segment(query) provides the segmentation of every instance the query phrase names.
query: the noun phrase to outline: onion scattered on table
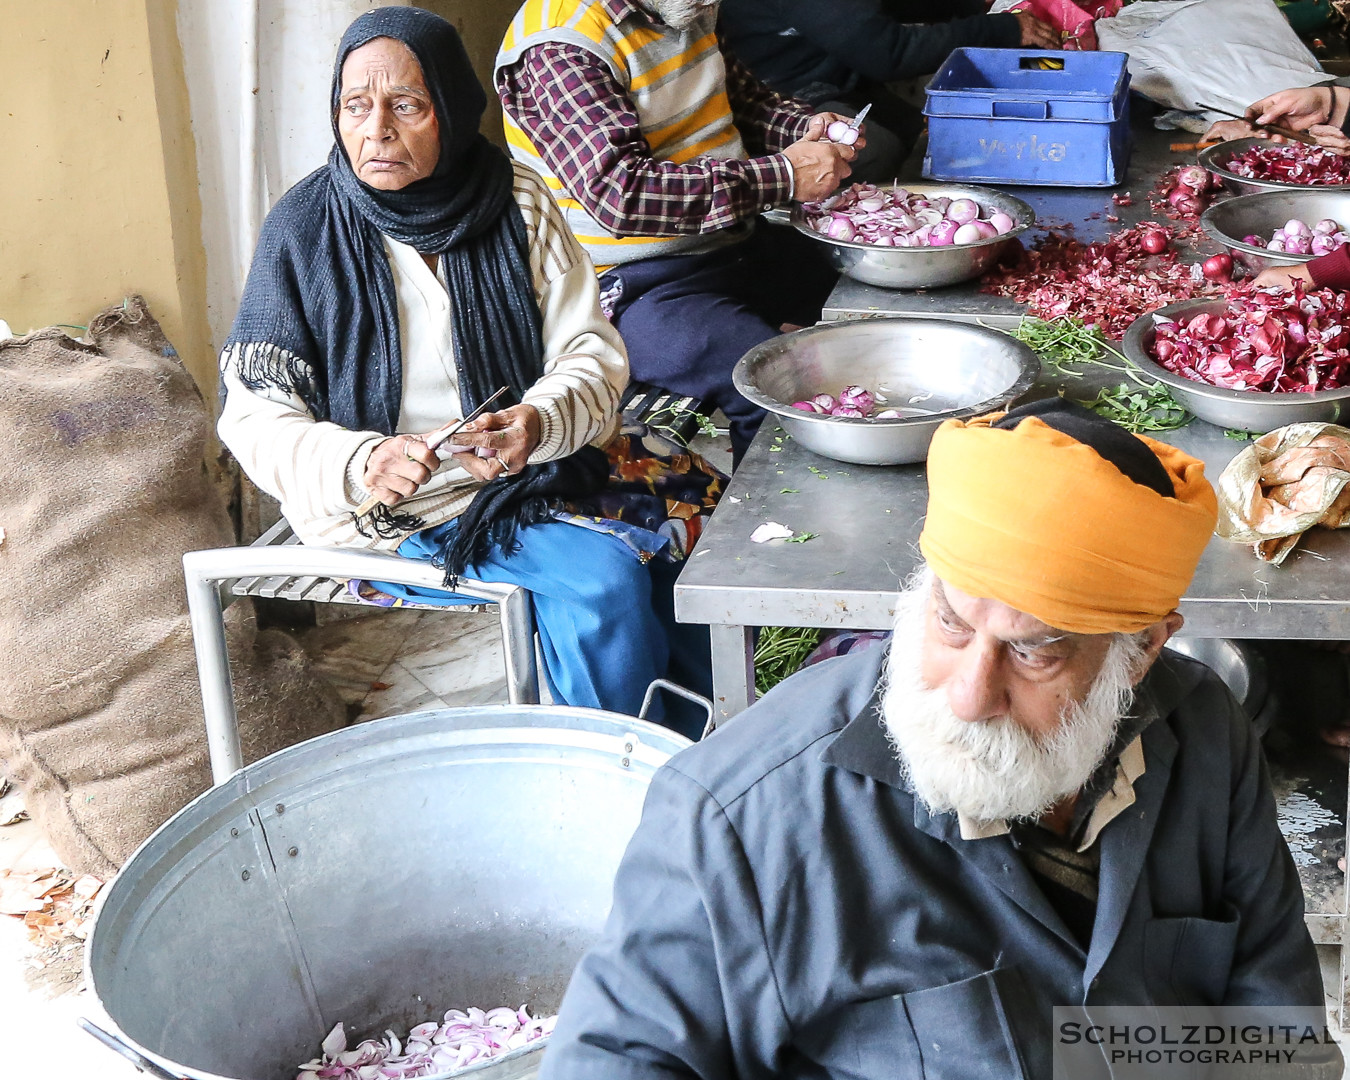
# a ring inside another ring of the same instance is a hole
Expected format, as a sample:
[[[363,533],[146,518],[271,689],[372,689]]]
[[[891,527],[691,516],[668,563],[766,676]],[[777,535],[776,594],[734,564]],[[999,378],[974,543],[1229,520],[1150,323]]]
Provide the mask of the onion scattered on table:
[[[1037,242],[1032,250],[1021,252],[1018,261],[995,266],[982,280],[982,291],[1012,298],[1028,306],[1030,315],[1047,320],[1069,315],[1100,328],[1108,338],[1120,340],[1134,319],[1166,305],[1214,291],[1216,287],[1201,276],[1196,280],[1173,246],[1155,254],[1144,248],[1144,236],[1156,230],[1170,241],[1175,235],[1171,226],[1149,221],[1115,232],[1105,241],[1087,244],[1060,233],[1053,233]]]
[[[390,1030],[383,1039],[367,1039],[349,1051],[343,1023],[338,1023],[322,1042],[320,1056],[300,1066],[297,1080],[402,1080],[437,1075],[494,1058],[544,1037],[552,1032],[556,1017],[531,1018],[527,1005],[517,1009],[508,1008],[452,1010],[445,1013],[443,1022],[428,1022],[415,1026],[403,1042]]]
[[[983,207],[973,199],[938,196],[929,199],[900,188],[881,188],[871,184],[856,184],[820,202],[804,204],[806,219],[811,229],[833,240],[896,247],[939,247],[977,243],[1011,232],[1017,225],[1011,216],[996,209]]]

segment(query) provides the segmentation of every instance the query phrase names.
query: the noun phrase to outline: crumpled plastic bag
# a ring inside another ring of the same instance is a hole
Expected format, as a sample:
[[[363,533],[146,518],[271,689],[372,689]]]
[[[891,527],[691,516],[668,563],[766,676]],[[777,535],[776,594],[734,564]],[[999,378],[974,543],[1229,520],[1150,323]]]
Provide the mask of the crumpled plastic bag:
[[[1322,423],[1289,424],[1260,437],[1231,460],[1216,483],[1219,511],[1216,534],[1230,541],[1252,544],[1258,557],[1278,565],[1293,550],[1302,534],[1315,525],[1331,528],[1350,528],[1350,428]]]
[[[1070,0],[1018,0],[1010,4],[1006,2],[993,4],[992,13],[1026,11],[1059,31],[1065,51],[1094,51],[1099,48],[1094,28],[1095,19],[1114,16],[1121,8],[1123,0],[1102,0],[1086,3],[1086,10]]]

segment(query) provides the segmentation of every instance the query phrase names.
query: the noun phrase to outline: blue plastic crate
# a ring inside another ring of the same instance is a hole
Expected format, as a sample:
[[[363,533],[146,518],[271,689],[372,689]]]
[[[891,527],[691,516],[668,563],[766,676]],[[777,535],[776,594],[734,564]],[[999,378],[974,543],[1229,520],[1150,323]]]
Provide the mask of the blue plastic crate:
[[[1113,186],[1123,180],[1129,157],[1129,80],[1124,53],[962,48],[954,51],[927,88],[928,148],[923,174],[934,179],[1012,184],[1076,186]],[[1040,68],[1042,59],[1062,62],[1062,70]]]

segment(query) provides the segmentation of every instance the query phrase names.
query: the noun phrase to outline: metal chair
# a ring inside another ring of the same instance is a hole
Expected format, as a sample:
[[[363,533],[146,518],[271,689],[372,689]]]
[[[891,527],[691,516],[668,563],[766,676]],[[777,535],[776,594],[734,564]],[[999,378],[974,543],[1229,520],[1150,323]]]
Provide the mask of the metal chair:
[[[209,749],[214,766],[233,774],[242,764],[223,620],[223,610],[239,596],[255,596],[332,603],[364,604],[345,588],[348,579],[376,580],[435,589],[443,588],[442,571],[427,563],[376,552],[343,548],[303,546],[283,518],[250,546],[202,550],[183,555],[190,619],[201,686]],[[534,704],[540,701],[529,591],[519,586],[460,579],[457,592],[481,602],[437,611],[499,611],[509,699],[512,704]],[[436,605],[406,604],[410,607],[432,608]]]

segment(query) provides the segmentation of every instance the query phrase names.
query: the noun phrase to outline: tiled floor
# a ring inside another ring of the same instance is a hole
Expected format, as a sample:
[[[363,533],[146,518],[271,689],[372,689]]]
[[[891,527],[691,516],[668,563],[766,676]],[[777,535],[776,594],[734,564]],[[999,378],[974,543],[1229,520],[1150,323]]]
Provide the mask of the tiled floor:
[[[495,615],[429,611],[372,611],[332,607],[324,613],[333,620],[300,635],[305,646],[361,720],[420,710],[505,700],[501,647]],[[100,1012],[87,991],[69,992],[54,997],[29,985],[26,975],[32,950],[17,919],[0,916],[0,1080],[125,1080],[142,1074],[75,1027],[76,1017],[84,1015],[99,1023]],[[56,865],[55,857],[31,822],[0,828],[0,868],[22,869]],[[1326,985],[1335,988],[1338,976],[1336,949],[1320,947]]]

